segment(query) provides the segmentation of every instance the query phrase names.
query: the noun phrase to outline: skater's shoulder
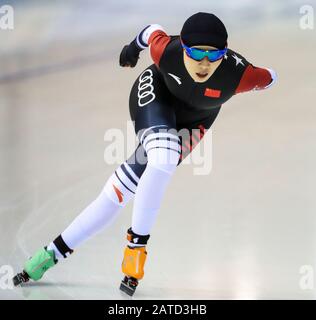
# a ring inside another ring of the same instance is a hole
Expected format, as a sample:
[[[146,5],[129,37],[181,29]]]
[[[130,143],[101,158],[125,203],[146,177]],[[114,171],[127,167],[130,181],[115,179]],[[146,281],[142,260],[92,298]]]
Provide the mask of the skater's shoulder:
[[[171,53],[169,54],[176,53],[182,53],[183,49],[181,43],[180,36],[178,35],[170,35],[169,42],[165,49],[166,53]]]
[[[230,73],[243,73],[250,63],[247,60],[241,53],[230,48],[228,48],[226,53],[223,58],[222,65],[223,63],[223,69]]]
[[[168,36],[168,42],[163,48],[157,49],[157,47],[153,48],[151,48],[151,54],[156,65],[160,67],[166,66],[170,66],[170,64],[177,64],[177,63],[181,58],[183,53],[182,52],[182,48],[179,36],[170,35],[172,36]]]
[[[246,60],[245,54],[244,50],[237,50],[233,49],[230,47],[228,47],[227,50],[227,54],[232,55],[236,54],[237,55],[242,58]]]

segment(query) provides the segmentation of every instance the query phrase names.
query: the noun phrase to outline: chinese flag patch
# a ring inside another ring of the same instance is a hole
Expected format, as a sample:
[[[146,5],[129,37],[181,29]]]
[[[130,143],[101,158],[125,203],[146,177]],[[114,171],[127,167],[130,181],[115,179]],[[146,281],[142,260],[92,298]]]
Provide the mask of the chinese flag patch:
[[[205,96],[215,98],[219,98],[221,94],[221,90],[217,90],[209,88],[206,88],[204,94]]]

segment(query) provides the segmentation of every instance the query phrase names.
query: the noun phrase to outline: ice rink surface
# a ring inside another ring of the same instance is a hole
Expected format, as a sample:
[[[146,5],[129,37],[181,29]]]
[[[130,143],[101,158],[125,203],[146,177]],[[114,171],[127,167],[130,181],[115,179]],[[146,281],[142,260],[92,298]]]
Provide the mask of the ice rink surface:
[[[193,167],[185,164],[179,167],[170,185],[149,242],[145,275],[133,299],[316,299],[316,283],[304,290],[304,270],[316,269],[315,167],[316,159],[315,139],[316,135],[315,78],[316,30],[299,29],[299,1],[289,1],[289,6],[261,4],[242,0],[232,13],[223,3],[214,10],[226,23],[229,33],[229,47],[243,55],[254,65],[273,68],[279,76],[277,84],[269,90],[238,95],[225,104],[207,138],[212,147],[212,172],[207,175],[194,175]],[[147,23],[161,23],[170,34],[178,33],[185,18],[198,11],[212,11],[204,0],[191,7],[180,7],[180,1],[168,2],[171,10],[163,10],[167,2],[153,1],[151,10],[143,0],[134,8],[129,1],[121,1],[120,7],[114,2],[94,1],[94,7],[83,1],[69,2],[67,6],[58,1],[53,4],[31,1],[26,6],[15,0],[16,27],[10,34],[0,32],[0,266],[11,265],[16,273],[35,250],[53,240],[97,195],[117,165],[104,162],[105,132],[112,127],[127,131],[129,91],[135,79],[151,62],[146,51],[134,70],[118,67],[118,56],[123,45],[128,44]],[[130,203],[111,227],[87,241],[66,261],[62,261],[45,275],[42,281],[11,290],[0,289],[0,299],[130,299],[117,290],[122,277],[120,267],[126,242],[125,235],[131,221],[132,203]],[[178,17],[173,14],[178,9]]]

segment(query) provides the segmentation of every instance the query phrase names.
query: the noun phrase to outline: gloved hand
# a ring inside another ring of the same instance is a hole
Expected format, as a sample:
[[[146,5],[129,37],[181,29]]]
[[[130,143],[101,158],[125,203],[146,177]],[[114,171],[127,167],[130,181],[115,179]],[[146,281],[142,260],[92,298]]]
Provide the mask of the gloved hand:
[[[134,39],[129,45],[125,45],[122,50],[120,55],[119,60],[120,66],[124,67],[127,66],[131,67],[135,67],[139,58],[139,54],[141,50],[136,44]]]

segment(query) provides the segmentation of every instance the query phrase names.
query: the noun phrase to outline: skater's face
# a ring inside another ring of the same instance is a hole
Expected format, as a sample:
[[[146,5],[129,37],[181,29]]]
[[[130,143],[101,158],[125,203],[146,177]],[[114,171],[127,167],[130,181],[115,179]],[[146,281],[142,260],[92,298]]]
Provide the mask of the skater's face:
[[[216,69],[220,64],[222,62],[223,58],[213,62],[210,62],[208,58],[204,57],[201,61],[197,61],[191,58],[186,54],[185,50],[183,50],[183,57],[185,66],[188,72],[191,77],[195,82],[202,83],[208,80],[212,75]],[[200,46],[193,46],[193,48],[196,48],[204,50],[218,50],[217,48],[210,46],[198,45]]]

